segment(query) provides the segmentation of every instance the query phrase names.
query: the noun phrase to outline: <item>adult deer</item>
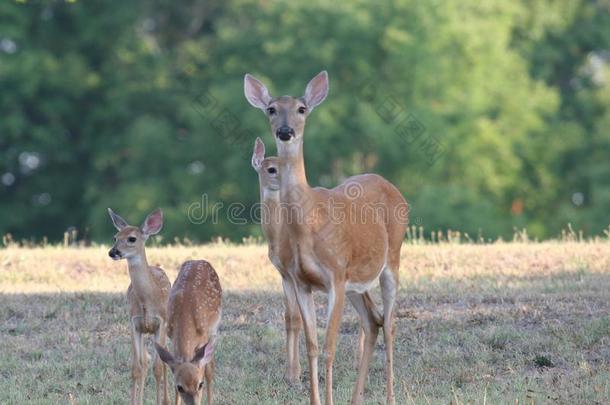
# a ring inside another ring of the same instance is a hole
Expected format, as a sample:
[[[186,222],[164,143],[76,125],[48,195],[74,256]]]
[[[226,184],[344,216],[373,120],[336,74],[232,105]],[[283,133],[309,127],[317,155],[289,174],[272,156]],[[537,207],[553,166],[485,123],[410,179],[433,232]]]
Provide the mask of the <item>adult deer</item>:
[[[212,405],[212,387],[215,363],[213,356],[216,337],[221,315],[221,299],[222,291],[218,276],[213,268],[206,260],[184,262],[171,290],[168,307],[169,313],[168,333],[172,341],[174,349],[173,355],[160,344],[156,344],[156,349],[160,357],[170,368],[174,376],[176,391],[176,405],[180,404],[180,398],[188,405],[200,404],[203,396],[204,378],[205,378],[208,405]]]
[[[131,281],[127,291],[127,295],[130,308],[130,320],[133,358],[132,369],[132,382],[131,401],[132,405],[143,403],[143,393],[148,366],[149,356],[144,343],[144,335],[153,333],[155,342],[164,345],[166,338],[167,304],[170,282],[164,271],[160,268],[148,265],[145,252],[145,242],[152,235],[156,234],[161,230],[163,223],[162,211],[158,209],[149,214],[142,225],[138,227],[129,225],[125,220],[108,208],[109,214],[114,225],[118,231],[114,238],[115,242],[108,255],[114,260],[127,259],[129,274]],[[165,366],[155,354],[154,363],[154,371],[157,387],[157,404],[168,404],[167,377]]]
[[[265,158],[265,146],[261,139],[257,138],[255,142],[251,163],[258,175],[259,179],[261,207],[261,225],[268,242],[268,256],[270,260],[282,276],[282,282],[284,293],[287,365],[285,377],[288,382],[292,384],[298,383],[301,372],[299,356],[299,346],[298,342],[302,323],[295,292],[294,284],[291,279],[288,268],[293,264],[288,233],[284,219],[286,211],[280,202],[279,162],[277,157],[271,157]]]
[[[394,404],[393,377],[393,311],[398,283],[400,251],[406,228],[408,205],[396,187],[378,175],[368,174],[351,177],[334,189],[310,188],[306,177],[303,153],[303,137],[305,122],[311,111],[325,99],[328,91],[328,77],[324,70],[309,82],[302,97],[271,97],[265,85],[249,74],[245,75],[245,94],[250,104],[264,111],[269,119],[279,155],[280,189],[280,201],[289,207],[290,219],[286,221],[292,259],[295,264],[288,269],[293,282],[305,330],[311,380],[310,391],[310,404],[319,404],[318,377],[318,351],[315,308],[311,290],[318,289],[328,293],[328,320],[324,350],[326,357],[325,396],[327,404],[332,404],[333,364],[335,356],[337,337],[346,294],[359,314],[364,332],[364,345],[359,364],[358,376],[352,397],[352,404],[362,404],[364,397],[364,387],[379,326],[383,327],[386,353],[387,403]],[[380,282],[383,302],[383,316],[379,313],[368,293],[378,278]]]

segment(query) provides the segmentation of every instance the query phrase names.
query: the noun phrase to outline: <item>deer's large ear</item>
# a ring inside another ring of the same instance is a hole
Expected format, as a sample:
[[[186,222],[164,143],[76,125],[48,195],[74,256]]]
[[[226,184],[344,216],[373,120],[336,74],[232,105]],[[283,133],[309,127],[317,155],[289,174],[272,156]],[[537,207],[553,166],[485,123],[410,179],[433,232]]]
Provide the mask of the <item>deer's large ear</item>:
[[[172,354],[162,346],[155,342],[155,347],[158,354],[161,360],[165,363],[172,369],[176,362]]]
[[[245,96],[249,103],[253,106],[260,109],[265,110],[267,107],[271,99],[271,97],[265,85],[261,82],[249,74],[246,74],[244,78],[244,88]]]
[[[120,231],[126,227],[128,226],[127,222],[121,217],[117,214],[113,212],[111,208],[107,209],[113,223],[113,224],[118,231]]]
[[[265,155],[265,147],[263,142],[260,137],[256,137],[255,143],[251,163],[253,168],[257,171],[259,171],[262,165]]]
[[[201,368],[211,361],[213,356],[214,349],[215,343],[215,338],[212,338],[202,347],[196,350],[195,355],[191,361],[191,363],[198,365]]]
[[[312,109],[324,101],[328,93],[329,86],[328,75],[326,71],[322,71],[312,79],[308,84],[306,88],[304,98],[308,108],[311,110]]]
[[[148,215],[141,227],[141,230],[144,236],[148,238],[149,236],[157,234],[161,229],[163,225],[163,215],[161,210],[162,209],[158,208]]]

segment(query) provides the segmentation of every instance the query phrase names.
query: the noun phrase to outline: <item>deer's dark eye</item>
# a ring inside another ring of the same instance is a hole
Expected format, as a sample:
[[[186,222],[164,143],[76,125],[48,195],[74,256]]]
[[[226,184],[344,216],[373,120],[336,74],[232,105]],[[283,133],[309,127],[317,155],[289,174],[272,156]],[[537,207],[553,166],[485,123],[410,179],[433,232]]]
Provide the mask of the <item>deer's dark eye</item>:
[[[267,113],[270,115],[274,115],[276,113],[276,109],[273,107],[268,107],[267,109]]]
[[[306,107],[302,106],[298,108],[298,113],[303,114],[305,114],[307,110]]]
[[[136,237],[128,237],[128,242],[132,243],[136,242],[137,238],[136,240]]]
[[[277,169],[273,167],[271,167],[267,169],[268,173],[273,174],[277,173]]]
[[[180,393],[184,393],[184,389],[181,385],[177,385],[177,389]]]
[[[204,383],[205,382],[201,381],[198,388],[200,390],[202,390],[204,386]]]

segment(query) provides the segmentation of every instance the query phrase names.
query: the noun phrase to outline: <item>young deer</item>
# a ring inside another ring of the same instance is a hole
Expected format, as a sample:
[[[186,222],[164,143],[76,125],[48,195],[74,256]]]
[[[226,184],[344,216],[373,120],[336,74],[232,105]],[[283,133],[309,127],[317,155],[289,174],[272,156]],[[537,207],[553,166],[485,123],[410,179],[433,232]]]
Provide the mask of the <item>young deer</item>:
[[[176,404],[180,404],[180,398],[188,405],[200,404],[203,396],[204,376],[207,387],[207,404],[212,405],[212,386],[215,362],[213,356],[216,337],[221,315],[221,299],[222,291],[217,273],[207,261],[197,260],[183,263],[176,280],[171,290],[168,307],[169,313],[168,333],[173,343],[174,351],[174,356],[160,344],[155,345],[160,358],[170,367],[174,376],[176,391]]]
[[[290,278],[288,268],[292,263],[292,258],[288,235],[284,220],[283,208],[280,202],[279,162],[277,157],[271,157],[265,158],[265,146],[261,139],[256,138],[252,159],[252,166],[258,174],[259,179],[261,206],[261,225],[268,242],[268,255],[270,260],[280,273],[282,277],[282,283],[284,291],[286,339],[287,367],[285,375],[286,380],[292,384],[298,383],[301,372],[299,357],[299,346],[298,342],[301,328],[301,318],[298,306],[293,282]]]
[[[303,97],[271,97],[266,87],[248,73],[245,77],[245,94],[250,104],[264,111],[269,119],[278,150],[280,178],[280,201],[288,206],[290,217],[286,227],[294,265],[289,267],[289,274],[293,282],[305,330],[311,379],[310,403],[319,405],[316,316],[312,290],[319,289],[328,293],[328,320],[325,345],[326,365],[325,392],[326,404],[332,404],[332,371],[340,322],[346,294],[359,314],[364,334],[364,345],[360,361],[357,381],[352,396],[352,404],[363,403],[365,382],[379,326],[383,326],[386,352],[387,404],[394,404],[393,377],[393,311],[398,283],[400,251],[406,229],[408,206],[398,189],[378,175],[368,174],[351,177],[334,189],[313,188],[307,183],[303,153],[303,134],[306,119],[312,110],[324,100],[328,91],[328,78],[326,72],[321,72],[308,83]],[[378,278],[380,282],[383,302],[383,317],[378,311],[368,293]]]
[[[170,281],[162,269],[148,265],[145,252],[145,242],[152,235],[156,234],[161,230],[163,223],[162,211],[158,209],[149,214],[142,225],[138,227],[128,225],[125,220],[108,208],[111,219],[118,232],[114,238],[115,242],[108,255],[114,260],[127,259],[129,274],[131,281],[127,291],[127,295],[130,307],[133,360],[132,369],[132,382],[131,401],[132,405],[143,403],[143,392],[147,373],[149,356],[144,343],[144,334],[153,334],[155,342],[164,346],[166,338],[167,302],[170,286]],[[168,404],[167,378],[165,365],[154,355],[154,371],[157,387],[157,404]]]

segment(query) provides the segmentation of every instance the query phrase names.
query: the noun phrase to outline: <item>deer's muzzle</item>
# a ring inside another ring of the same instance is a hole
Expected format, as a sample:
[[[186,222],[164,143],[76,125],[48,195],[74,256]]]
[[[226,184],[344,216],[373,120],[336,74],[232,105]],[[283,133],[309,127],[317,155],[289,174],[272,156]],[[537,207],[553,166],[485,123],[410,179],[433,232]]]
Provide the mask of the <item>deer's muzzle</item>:
[[[121,259],[121,253],[117,248],[113,247],[108,253],[111,258],[115,260]]]
[[[291,137],[293,137],[295,133],[293,128],[286,126],[282,126],[276,131],[276,135],[279,139],[283,141],[287,141],[291,139]]]

